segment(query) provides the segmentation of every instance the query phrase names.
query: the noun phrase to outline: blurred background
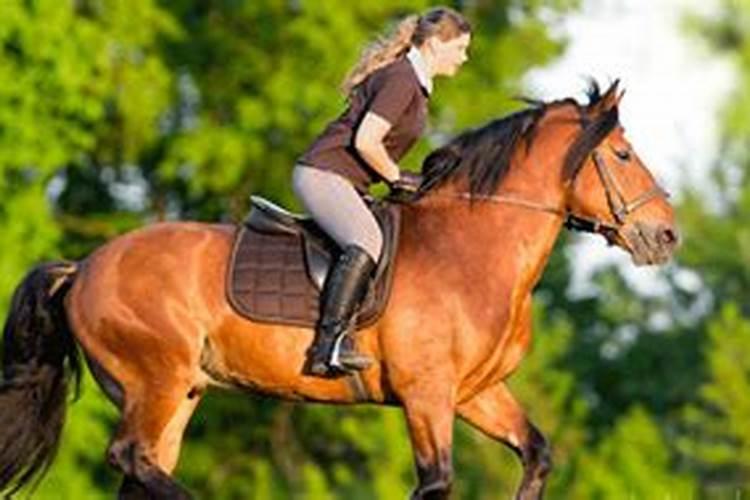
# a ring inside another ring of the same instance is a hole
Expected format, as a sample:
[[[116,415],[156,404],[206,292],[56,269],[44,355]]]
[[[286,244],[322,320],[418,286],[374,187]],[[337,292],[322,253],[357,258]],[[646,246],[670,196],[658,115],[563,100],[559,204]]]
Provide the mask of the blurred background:
[[[470,0],[443,2],[461,10],[476,26],[470,60],[455,79],[436,81],[428,134],[403,164],[416,170],[425,154],[459,131],[523,107],[514,97],[523,95],[549,100],[570,96],[582,99],[588,75],[605,84],[618,77],[628,92],[622,104],[622,120],[637,151],[672,193],[684,242],[675,262],[662,269],[635,270],[620,250],[607,248],[602,239],[563,234],[537,293],[534,347],[511,382],[516,394],[552,443],[556,465],[547,494],[551,499],[741,499],[750,495],[750,157],[750,2],[746,0]],[[35,262],[62,257],[80,259],[108,239],[142,225],[167,219],[238,222],[245,214],[251,192],[297,209],[288,180],[295,158],[345,105],[337,87],[367,41],[400,17],[436,4],[428,1],[260,0],[0,0],[0,317],[4,318],[14,286]],[[415,481],[406,431],[398,409],[329,407],[283,403],[240,394],[215,393],[204,399],[189,428],[177,476],[200,499],[381,499],[406,498]],[[112,499],[120,479],[104,465],[104,453],[117,413],[88,378],[80,399],[71,407],[59,457],[33,498]],[[522,473],[515,455],[458,422],[455,447],[456,499],[511,499]]]

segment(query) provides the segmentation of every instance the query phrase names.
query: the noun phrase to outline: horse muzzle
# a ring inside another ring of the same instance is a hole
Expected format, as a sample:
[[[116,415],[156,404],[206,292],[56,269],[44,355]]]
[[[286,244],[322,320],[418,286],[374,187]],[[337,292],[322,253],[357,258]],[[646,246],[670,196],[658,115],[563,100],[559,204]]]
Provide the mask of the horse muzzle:
[[[668,224],[651,224],[636,222],[631,224],[627,224],[620,230],[620,235],[624,241],[624,247],[629,251],[635,265],[639,266],[650,265],[659,265],[667,263],[672,257],[680,242],[678,230],[673,226]]]

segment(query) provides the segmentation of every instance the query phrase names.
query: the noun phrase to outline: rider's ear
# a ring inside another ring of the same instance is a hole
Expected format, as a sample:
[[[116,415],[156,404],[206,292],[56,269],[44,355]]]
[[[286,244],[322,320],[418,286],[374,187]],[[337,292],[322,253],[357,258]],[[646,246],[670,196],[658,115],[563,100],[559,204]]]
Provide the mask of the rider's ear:
[[[428,51],[434,54],[436,51],[438,47],[437,46],[439,41],[438,37],[433,35],[434,36],[427,37],[424,41],[422,47],[427,47]]]

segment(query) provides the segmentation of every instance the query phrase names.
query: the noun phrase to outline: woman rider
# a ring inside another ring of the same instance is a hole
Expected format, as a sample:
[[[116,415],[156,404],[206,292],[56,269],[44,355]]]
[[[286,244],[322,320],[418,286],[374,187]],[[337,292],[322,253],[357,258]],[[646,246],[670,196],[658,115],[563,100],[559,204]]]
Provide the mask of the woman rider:
[[[323,287],[321,313],[311,354],[309,372],[318,375],[365,369],[371,361],[356,351],[347,333],[353,328],[352,319],[367,290],[368,281],[381,255],[383,239],[379,224],[362,198],[371,184],[383,180],[393,189],[416,190],[416,179],[399,170],[397,163],[413,145],[423,132],[427,114],[427,101],[432,91],[432,78],[439,75],[453,76],[466,60],[471,37],[471,27],[464,17],[453,9],[439,6],[420,16],[411,16],[401,21],[392,35],[370,45],[345,80],[342,89],[348,97],[348,109],[330,124],[299,159],[293,171],[293,188],[306,210],[321,228],[339,244],[343,251],[329,274]]]

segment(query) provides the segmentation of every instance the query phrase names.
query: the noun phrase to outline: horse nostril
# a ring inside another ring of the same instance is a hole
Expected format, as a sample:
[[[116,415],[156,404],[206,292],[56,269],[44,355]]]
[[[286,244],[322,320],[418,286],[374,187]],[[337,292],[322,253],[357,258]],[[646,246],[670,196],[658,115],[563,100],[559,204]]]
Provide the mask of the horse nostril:
[[[658,234],[658,238],[660,243],[666,246],[676,246],[679,240],[679,236],[677,232],[674,228],[670,227],[663,227]]]

